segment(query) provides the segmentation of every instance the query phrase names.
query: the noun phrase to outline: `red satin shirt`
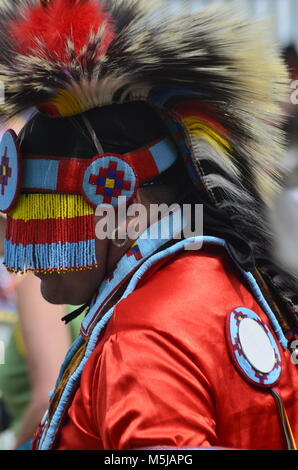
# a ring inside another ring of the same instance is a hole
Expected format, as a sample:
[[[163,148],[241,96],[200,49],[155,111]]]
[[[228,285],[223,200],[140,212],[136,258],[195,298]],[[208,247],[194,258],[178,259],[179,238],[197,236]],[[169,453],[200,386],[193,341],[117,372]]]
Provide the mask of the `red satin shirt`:
[[[203,447],[216,446],[241,449],[285,449],[285,441],[280,427],[275,401],[268,391],[259,389],[245,381],[236,369],[229,355],[225,332],[226,317],[235,307],[246,307],[257,313],[268,326],[268,320],[252,295],[245,286],[231,260],[221,248],[214,247],[195,252],[186,252],[180,255],[142,282],[130,296],[118,304],[104,334],[87,363],[81,377],[80,386],[76,392],[56,444],[56,449],[127,449],[160,446],[181,447]],[[280,349],[282,360],[282,373],[278,384],[275,389],[283,399],[296,441],[298,437],[298,371],[292,363],[288,352]]]

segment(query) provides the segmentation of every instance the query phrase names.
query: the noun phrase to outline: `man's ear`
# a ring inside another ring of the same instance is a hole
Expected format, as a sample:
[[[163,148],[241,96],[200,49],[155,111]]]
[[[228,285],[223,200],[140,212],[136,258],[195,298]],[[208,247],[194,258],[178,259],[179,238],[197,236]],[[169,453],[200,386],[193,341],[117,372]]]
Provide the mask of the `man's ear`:
[[[149,206],[148,201],[147,204],[142,195],[141,191],[137,191],[136,195],[133,199],[129,205],[127,209],[127,217],[126,230],[129,238],[134,240],[138,238],[148,226],[148,222]]]
[[[137,191],[135,196],[131,202],[131,204],[145,204],[145,202],[143,198],[142,197],[141,191],[139,190]]]

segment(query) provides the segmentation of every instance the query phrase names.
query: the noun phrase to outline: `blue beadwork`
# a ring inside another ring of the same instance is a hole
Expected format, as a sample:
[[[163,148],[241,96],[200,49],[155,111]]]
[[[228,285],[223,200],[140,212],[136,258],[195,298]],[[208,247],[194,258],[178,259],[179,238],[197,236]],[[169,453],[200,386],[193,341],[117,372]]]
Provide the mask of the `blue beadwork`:
[[[42,439],[41,437],[39,448],[45,450],[49,449],[53,442],[62,417],[65,409],[67,407],[72,395],[73,388],[79,379],[86,363],[96,346],[102,332],[112,317],[116,304],[105,314],[95,326],[90,336],[84,357],[78,367],[68,380],[56,409],[49,424],[48,428],[44,432]],[[156,263],[165,258],[183,251],[186,244],[200,243],[220,246],[225,248],[230,256],[225,240],[215,237],[195,237],[185,240],[180,241],[168,248],[148,258],[139,268],[133,276],[120,300],[116,303],[119,303],[134,291],[139,281],[149,269]],[[240,272],[247,281],[260,306],[267,316],[276,335],[282,347],[287,349],[287,341],[278,322],[251,273],[244,271],[237,265]],[[128,263],[131,258],[124,257]],[[152,243],[152,240],[147,240],[148,243]],[[105,288],[110,288],[108,283]],[[124,270],[124,264],[120,268]],[[122,275],[124,278],[124,272],[123,270]]]
[[[244,307],[240,307],[233,310],[229,315],[228,341],[230,342],[232,351],[237,364],[248,379],[259,385],[266,386],[270,388],[276,383],[280,376],[281,372],[281,357],[276,343],[268,327],[262,321],[258,315],[250,309]],[[241,323],[245,318],[253,319],[262,327],[269,339],[275,354],[275,364],[272,370],[268,373],[262,373],[253,366],[246,357],[243,351],[239,337],[239,328]]]

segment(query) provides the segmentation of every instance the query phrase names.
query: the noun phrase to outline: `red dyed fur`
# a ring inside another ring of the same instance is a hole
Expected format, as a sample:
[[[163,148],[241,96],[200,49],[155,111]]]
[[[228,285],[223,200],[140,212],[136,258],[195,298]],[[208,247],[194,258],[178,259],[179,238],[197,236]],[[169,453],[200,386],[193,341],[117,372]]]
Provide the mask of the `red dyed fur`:
[[[53,58],[60,61],[68,61],[69,55],[66,51],[66,39],[70,39],[74,41],[76,56],[89,41],[90,32],[96,33],[102,24],[108,21],[108,15],[101,11],[99,2],[95,0],[52,0],[46,8],[40,4],[25,11],[24,19],[13,23],[9,28],[14,40],[17,40],[19,52],[26,55],[32,53],[33,48],[33,55],[41,55],[42,58]],[[104,53],[114,36],[111,24],[109,24],[106,30],[99,55]],[[36,41],[36,38],[40,39],[46,47],[43,52]]]

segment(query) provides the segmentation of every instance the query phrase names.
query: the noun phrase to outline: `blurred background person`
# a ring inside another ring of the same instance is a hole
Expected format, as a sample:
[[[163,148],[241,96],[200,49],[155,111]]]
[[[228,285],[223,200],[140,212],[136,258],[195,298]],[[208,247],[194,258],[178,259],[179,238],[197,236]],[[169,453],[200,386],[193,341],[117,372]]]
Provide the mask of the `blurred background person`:
[[[0,216],[0,344],[1,348],[0,365],[0,374],[5,362],[7,349],[13,329],[16,324],[17,320],[15,301],[15,292],[16,276],[12,276],[7,273],[6,269],[2,263],[3,257],[3,242],[5,234],[6,222],[4,218]],[[8,429],[11,423],[11,418],[8,412],[3,399],[3,393],[0,385],[0,448],[5,447],[11,443],[11,433],[4,433],[5,430]]]
[[[296,44],[291,44],[285,48],[284,55],[290,72],[292,87],[291,89],[292,93],[290,97],[288,106],[286,110],[287,114],[287,119],[285,125],[287,133],[287,139],[288,147],[285,151],[284,164],[285,170],[284,189],[281,194],[277,194],[272,210],[271,216],[273,224],[275,243],[275,249],[276,257],[283,266],[298,277],[298,101],[297,103],[298,91],[298,54]],[[293,88],[294,84],[296,88]]]
[[[39,287],[41,281],[32,274],[28,274],[17,283],[16,290],[16,309],[18,317],[18,321],[12,332],[10,340],[6,349],[5,364],[0,366],[0,385],[3,400],[11,420],[11,428],[16,442],[10,441],[17,448],[32,438],[37,427],[48,406],[49,392],[53,388],[65,355],[72,342],[78,334],[80,320],[78,319],[66,326],[60,321],[66,312],[65,307],[51,305],[42,298]]]
[[[53,388],[66,353],[74,339],[78,336],[81,319],[79,317],[66,326],[60,321],[71,308],[51,305],[44,300],[40,292],[40,280],[32,274],[22,275],[9,274],[3,264],[6,219],[2,216],[0,220],[0,340],[4,345],[4,364],[0,364],[0,450],[18,448],[32,438],[41,419],[48,405],[49,391]],[[17,132],[24,123],[26,116],[8,124]]]

